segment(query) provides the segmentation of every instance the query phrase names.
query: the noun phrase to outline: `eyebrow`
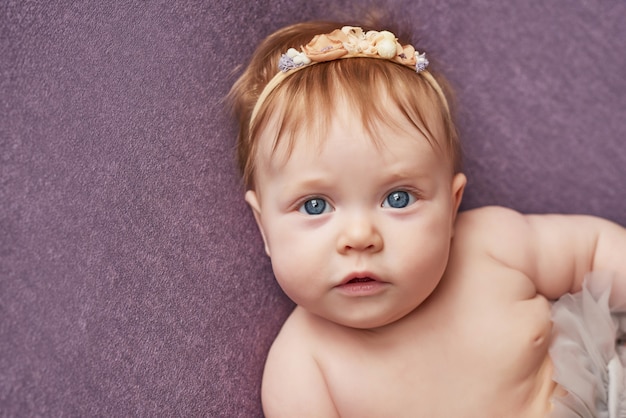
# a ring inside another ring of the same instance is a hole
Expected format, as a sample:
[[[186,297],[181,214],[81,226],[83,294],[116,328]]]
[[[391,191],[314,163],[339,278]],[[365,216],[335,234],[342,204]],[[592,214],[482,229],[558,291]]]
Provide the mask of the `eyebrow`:
[[[422,168],[419,168],[417,164],[413,164],[407,165],[403,164],[399,167],[390,167],[389,172],[384,175],[384,182],[386,183],[398,181],[407,179],[424,178],[430,176],[430,171],[427,171]]]
[[[310,177],[306,177],[302,179],[292,179],[287,182],[284,188],[286,191],[291,192],[292,190],[313,189],[324,189],[328,188],[332,186],[334,182],[329,178],[323,178],[323,176],[312,176]]]

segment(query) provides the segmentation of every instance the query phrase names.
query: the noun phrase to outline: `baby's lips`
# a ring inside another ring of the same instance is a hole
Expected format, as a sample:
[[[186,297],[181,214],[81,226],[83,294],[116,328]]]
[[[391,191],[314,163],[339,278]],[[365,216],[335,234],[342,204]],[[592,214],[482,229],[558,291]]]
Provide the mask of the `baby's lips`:
[[[383,282],[376,275],[370,272],[354,272],[344,277],[339,286],[347,284],[351,282],[362,281],[374,281]]]

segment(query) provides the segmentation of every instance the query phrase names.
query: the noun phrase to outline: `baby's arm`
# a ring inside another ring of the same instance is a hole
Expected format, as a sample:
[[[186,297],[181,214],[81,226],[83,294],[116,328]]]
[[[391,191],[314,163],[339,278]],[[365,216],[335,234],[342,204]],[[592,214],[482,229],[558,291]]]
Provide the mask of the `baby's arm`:
[[[556,299],[566,293],[579,291],[586,274],[591,271],[602,271],[615,272],[618,279],[613,284],[612,306],[626,309],[626,229],[619,225],[598,217],[579,215],[524,215],[509,209],[493,207],[478,210],[476,214],[471,216],[475,225],[482,228],[471,228],[483,235],[481,239],[490,255],[501,262],[526,274],[534,283],[538,292],[551,299]]]
[[[325,380],[317,363],[309,351],[306,342],[308,337],[301,335],[302,330],[295,329],[293,322],[288,321],[275,341],[268,356],[265,367],[262,386],[262,399],[264,415],[269,418],[316,417],[340,417],[329,394]]]
[[[575,292],[581,289],[584,276],[591,271],[615,272],[610,305],[623,311],[626,307],[626,229],[620,225],[598,217],[577,215],[530,215],[526,217],[529,225],[529,235],[530,245],[534,247],[534,257],[536,261],[535,284],[542,293],[560,296],[565,292]]]

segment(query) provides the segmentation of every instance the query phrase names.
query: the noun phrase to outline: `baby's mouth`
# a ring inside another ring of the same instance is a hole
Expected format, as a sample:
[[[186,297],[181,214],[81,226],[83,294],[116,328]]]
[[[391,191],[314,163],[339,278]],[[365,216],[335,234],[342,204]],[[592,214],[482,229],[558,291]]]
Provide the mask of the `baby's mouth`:
[[[351,275],[345,278],[336,288],[342,294],[349,297],[356,297],[375,296],[388,288],[389,283],[381,280],[371,273],[363,272]]]
[[[353,273],[344,278],[338,285],[339,286],[351,285],[355,285],[367,283],[385,283],[379,279],[376,275],[371,273],[372,272],[367,272],[363,271],[358,273]]]
[[[361,283],[375,281],[377,281],[373,279],[368,277],[363,277],[365,278],[354,278],[348,281],[347,284],[356,283]]]

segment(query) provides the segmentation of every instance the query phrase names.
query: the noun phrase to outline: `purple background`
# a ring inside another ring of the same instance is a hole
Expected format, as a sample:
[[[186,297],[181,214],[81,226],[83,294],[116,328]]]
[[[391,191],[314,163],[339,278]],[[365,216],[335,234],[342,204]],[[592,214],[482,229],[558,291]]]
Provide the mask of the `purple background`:
[[[0,6],[0,416],[174,416],[261,417],[259,386],[264,358],[271,341],[292,306],[275,283],[251,215],[245,206],[233,156],[235,129],[222,100],[260,38],[287,23],[314,18],[340,18],[362,9],[362,1],[351,8],[328,1],[95,1],[1,1]],[[508,205],[525,212],[595,213],[626,225],[626,132],[625,29],[626,3],[620,0],[570,2],[566,0],[513,2],[396,0],[382,3],[396,18],[411,23],[422,42],[416,44],[443,68],[457,90],[460,128],[470,182],[463,208],[492,204]]]

